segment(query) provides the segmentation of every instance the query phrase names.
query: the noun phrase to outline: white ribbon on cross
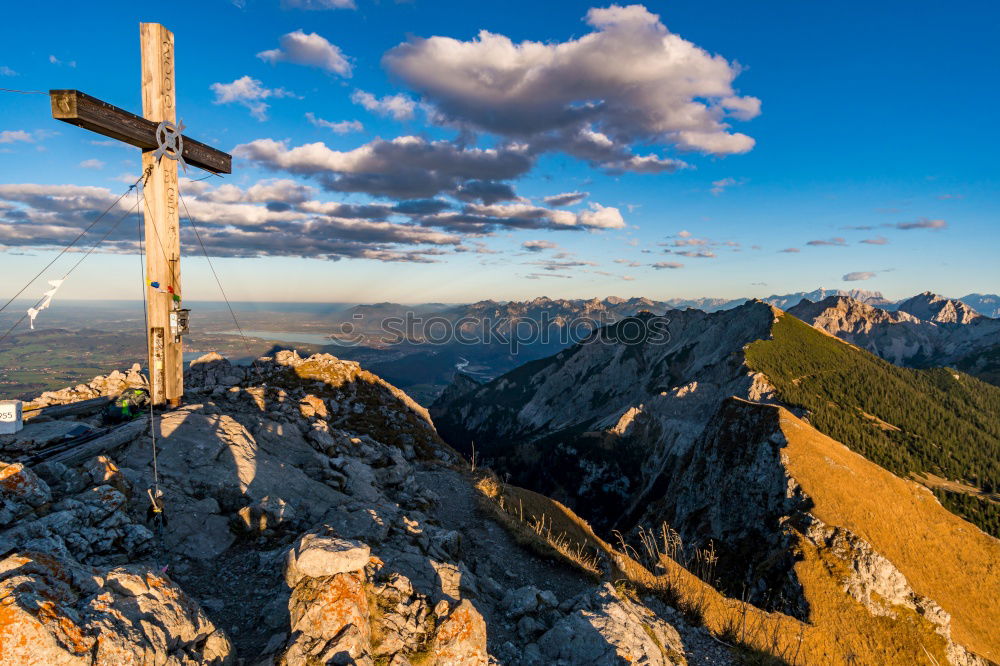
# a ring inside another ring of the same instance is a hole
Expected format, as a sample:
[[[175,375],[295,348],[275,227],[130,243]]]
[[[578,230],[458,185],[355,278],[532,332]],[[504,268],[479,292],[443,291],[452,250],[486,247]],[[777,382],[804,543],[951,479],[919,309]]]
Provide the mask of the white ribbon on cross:
[[[43,298],[37,307],[28,308],[27,313],[29,317],[30,328],[34,330],[34,320],[41,311],[48,308],[56,292],[65,280],[66,279],[52,280],[47,282],[52,288],[43,293]]]

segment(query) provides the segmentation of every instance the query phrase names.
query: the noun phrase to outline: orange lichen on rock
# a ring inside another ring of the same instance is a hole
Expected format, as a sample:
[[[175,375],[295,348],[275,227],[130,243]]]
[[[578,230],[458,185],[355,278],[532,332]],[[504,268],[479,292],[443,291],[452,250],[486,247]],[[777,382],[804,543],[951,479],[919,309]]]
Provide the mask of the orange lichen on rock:
[[[454,666],[484,666],[489,662],[486,643],[486,625],[482,616],[468,599],[462,601],[440,625],[433,641],[433,653],[439,663]]]
[[[368,653],[370,644],[369,606],[365,586],[364,572],[349,572],[325,578],[304,578],[295,586],[289,601],[289,608],[293,641],[286,650],[281,660],[282,664],[302,663],[302,659],[318,648],[322,650],[322,663],[336,655],[348,655],[355,661]]]

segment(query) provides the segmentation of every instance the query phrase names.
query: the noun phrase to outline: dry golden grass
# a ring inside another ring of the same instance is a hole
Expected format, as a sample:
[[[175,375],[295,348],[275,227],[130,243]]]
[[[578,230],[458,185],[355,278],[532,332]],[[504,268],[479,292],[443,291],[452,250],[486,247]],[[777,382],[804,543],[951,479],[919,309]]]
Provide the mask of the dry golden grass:
[[[786,449],[789,471],[815,503],[812,513],[827,524],[846,528],[863,538],[900,570],[917,593],[932,599],[952,615],[952,632],[954,640],[995,663],[1000,661],[1000,542],[942,507],[927,489],[916,483],[899,478],[809,426],[786,410],[774,407],[754,406],[760,409],[780,409],[781,427],[789,442]]]
[[[843,590],[849,563],[800,536],[801,559],[794,567],[811,611],[808,623],[781,613],[769,613],[741,600],[728,598],[675,560],[680,559],[697,570],[706,566],[705,561],[682,559],[682,550],[666,529],[649,532],[643,542],[653,544],[653,552],[640,553],[623,543],[616,548],[596,535],[587,523],[562,504],[528,490],[502,484],[488,471],[480,475],[476,486],[504,524],[524,540],[592,574],[591,561],[610,562],[610,580],[624,580],[641,590],[658,595],[707,628],[714,636],[738,650],[747,663],[824,665],[859,664],[947,664],[946,641],[929,621],[910,609],[893,605],[891,616],[875,616]],[[778,409],[781,426],[788,440],[785,452],[789,471],[816,503],[812,513],[829,525],[845,527],[869,542],[902,571],[916,592],[933,599],[953,615],[953,639],[977,653],[996,662],[1000,622],[998,571],[1000,567],[1000,543],[941,507],[927,490],[893,475],[818,432],[782,408],[747,403],[747,409]],[[544,517],[547,533],[561,535],[562,547],[556,548],[526,526]],[[587,564],[579,562],[580,554],[596,554]]]
[[[522,542],[544,555],[552,556],[567,562],[591,576],[600,576],[600,555],[602,551],[597,538],[586,523],[577,517],[566,507],[554,500],[525,489],[503,484],[488,469],[479,473],[474,485],[480,493],[483,506],[489,511]]]

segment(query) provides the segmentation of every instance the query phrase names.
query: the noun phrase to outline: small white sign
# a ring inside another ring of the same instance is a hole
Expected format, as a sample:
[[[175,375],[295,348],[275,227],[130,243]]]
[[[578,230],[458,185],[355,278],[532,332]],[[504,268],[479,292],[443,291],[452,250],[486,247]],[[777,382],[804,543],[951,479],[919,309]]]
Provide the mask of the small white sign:
[[[22,412],[22,402],[19,400],[2,400],[0,403],[0,434],[14,434],[20,431],[23,427]]]

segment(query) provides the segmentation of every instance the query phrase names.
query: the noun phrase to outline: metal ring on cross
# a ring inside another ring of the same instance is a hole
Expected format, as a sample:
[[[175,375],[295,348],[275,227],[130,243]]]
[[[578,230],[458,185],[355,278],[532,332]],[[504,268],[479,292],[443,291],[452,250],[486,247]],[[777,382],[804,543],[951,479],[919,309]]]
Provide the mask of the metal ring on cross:
[[[156,138],[158,146],[154,153],[154,159],[158,159],[165,156],[178,162],[186,170],[186,164],[183,158],[183,137],[182,132],[184,128],[183,121],[178,126],[169,121],[164,120],[158,124],[156,132]]]

